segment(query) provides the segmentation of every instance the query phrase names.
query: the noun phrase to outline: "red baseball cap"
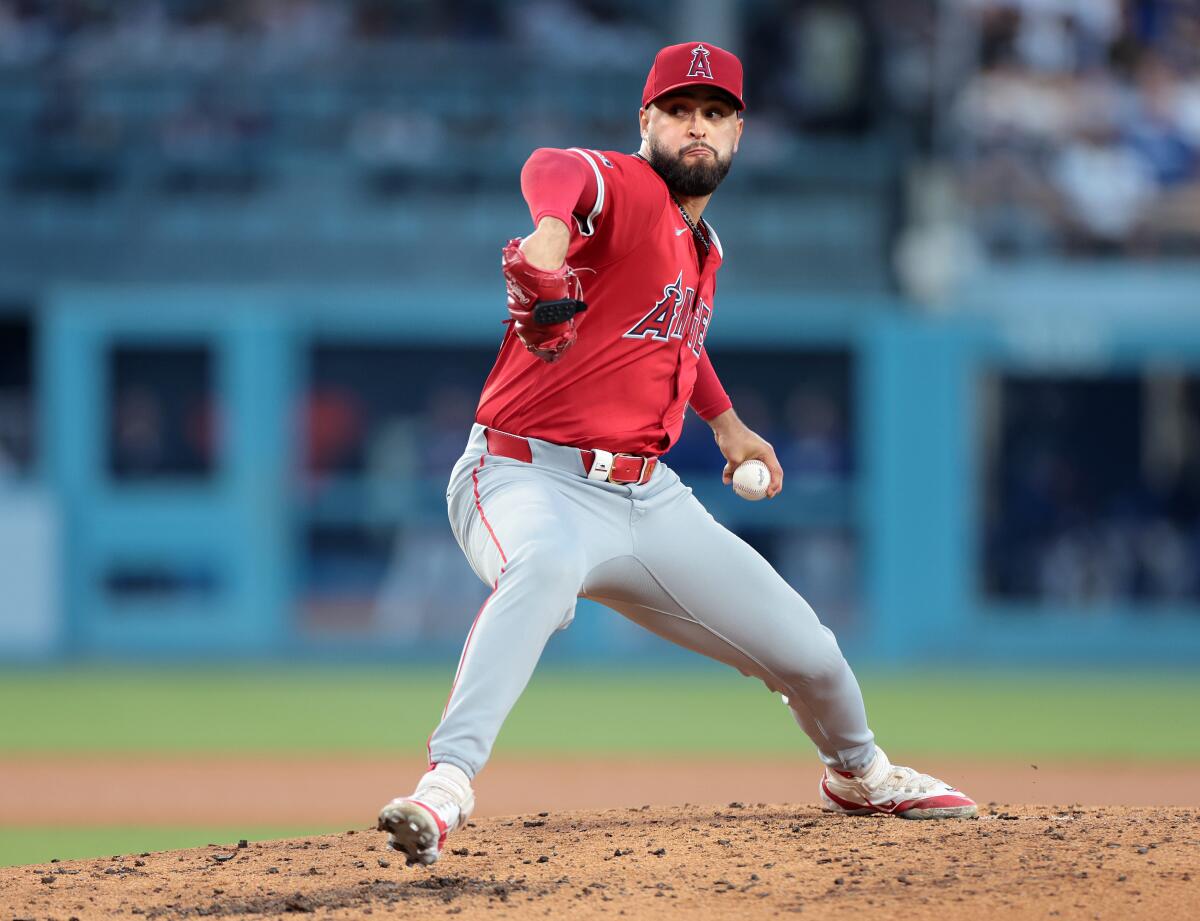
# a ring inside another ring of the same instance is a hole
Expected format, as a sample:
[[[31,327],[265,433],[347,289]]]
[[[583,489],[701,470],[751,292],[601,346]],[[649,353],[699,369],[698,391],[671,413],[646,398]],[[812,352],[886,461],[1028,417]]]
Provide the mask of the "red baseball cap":
[[[742,99],[743,71],[740,60],[732,53],[711,44],[700,42],[688,42],[665,47],[658,52],[649,73],[643,93],[643,108],[659,97],[680,88],[698,85],[715,87],[728,93],[735,99],[738,109],[746,108]]]

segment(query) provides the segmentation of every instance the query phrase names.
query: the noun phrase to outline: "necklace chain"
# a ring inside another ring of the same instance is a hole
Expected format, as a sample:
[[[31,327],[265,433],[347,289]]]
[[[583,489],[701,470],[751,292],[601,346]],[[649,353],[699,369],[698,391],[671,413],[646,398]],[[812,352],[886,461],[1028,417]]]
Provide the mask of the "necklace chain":
[[[690,217],[683,206],[678,200],[673,193],[669,193],[681,216],[691,231],[693,236],[702,246],[706,256],[710,253],[711,245],[707,235],[707,228],[702,217],[699,227]],[[639,153],[635,153],[632,155],[648,163],[649,161]]]
[[[704,226],[703,218],[701,218],[701,225],[697,226],[690,217],[685,209],[679,201],[672,195],[672,199],[696,240],[702,244],[706,255],[710,252],[710,243],[705,232],[700,229]]]

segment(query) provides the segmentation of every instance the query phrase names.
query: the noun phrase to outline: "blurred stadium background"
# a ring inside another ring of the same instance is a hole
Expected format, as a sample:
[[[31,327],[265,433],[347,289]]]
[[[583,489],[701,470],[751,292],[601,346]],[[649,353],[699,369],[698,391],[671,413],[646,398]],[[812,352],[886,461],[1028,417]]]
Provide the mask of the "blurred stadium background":
[[[1200,656],[1200,5],[1188,0],[680,0],[648,5],[627,0],[129,0],[0,0],[0,765],[51,751],[419,751],[483,593],[446,527],[443,492],[503,328],[498,246],[530,226],[516,177],[535,146],[632,150],[640,85],[656,48],[696,37],[739,51],[747,67],[747,130],[741,154],[709,213],[729,251],[709,352],[741,415],[776,445],[788,475],[781,498],[755,506],[730,497],[708,429],[693,418],[669,460],[716,515],[760,549],[833,627],[895,733],[920,726],[897,701],[969,699],[976,730],[946,733],[940,750],[1200,758],[1193,713]],[[550,668],[590,666],[601,701],[551,685],[566,724],[658,714],[657,682],[726,687],[713,671],[680,672],[695,660],[600,609],[587,607],[548,647]],[[293,691],[306,739],[271,742],[269,686]],[[203,703],[246,675],[261,677],[221,711]],[[673,713],[688,726],[675,750],[697,752],[704,719]],[[575,752],[622,744],[603,732],[561,745]],[[1125,736],[1128,724],[1156,718],[1154,744]],[[977,729],[1021,703],[999,739]],[[776,750],[767,732],[738,740],[739,750]],[[178,705],[138,716],[159,691]],[[3,860],[42,856],[13,844]],[[1080,674],[1086,693],[1061,703]],[[988,667],[977,688],[962,670]]]

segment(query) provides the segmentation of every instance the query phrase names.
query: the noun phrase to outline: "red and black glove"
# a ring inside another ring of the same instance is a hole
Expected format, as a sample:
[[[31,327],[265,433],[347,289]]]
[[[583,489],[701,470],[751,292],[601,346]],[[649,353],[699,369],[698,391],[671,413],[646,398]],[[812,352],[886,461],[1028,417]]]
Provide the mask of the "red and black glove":
[[[530,352],[544,361],[554,363],[573,344],[577,336],[574,319],[576,314],[585,310],[587,305],[581,300],[582,288],[574,271],[565,265],[556,271],[548,272],[533,267],[519,249],[520,237],[509,241],[502,251],[502,268],[507,290],[507,305],[515,333]]]

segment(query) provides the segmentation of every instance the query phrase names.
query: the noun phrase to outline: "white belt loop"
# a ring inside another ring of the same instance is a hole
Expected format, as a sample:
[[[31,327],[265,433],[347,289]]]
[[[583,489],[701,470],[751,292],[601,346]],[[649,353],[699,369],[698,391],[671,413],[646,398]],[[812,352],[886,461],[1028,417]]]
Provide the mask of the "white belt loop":
[[[614,458],[613,453],[598,449],[591,449],[594,455],[594,459],[586,477],[590,480],[594,480],[603,482],[607,482],[612,469]]]

